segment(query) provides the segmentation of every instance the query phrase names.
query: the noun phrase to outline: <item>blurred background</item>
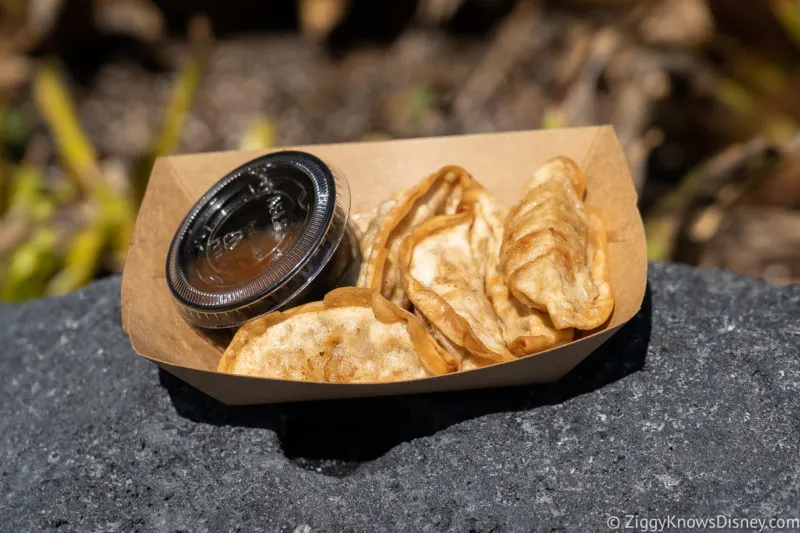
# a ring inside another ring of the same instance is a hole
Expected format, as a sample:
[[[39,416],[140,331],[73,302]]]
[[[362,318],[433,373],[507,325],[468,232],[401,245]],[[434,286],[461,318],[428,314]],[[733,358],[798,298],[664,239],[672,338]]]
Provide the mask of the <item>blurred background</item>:
[[[611,123],[622,141],[639,193],[648,236],[649,258],[731,269],[781,285],[800,282],[800,3],[796,0],[430,0],[378,2],[373,0],[221,1],[211,0],[0,0],[0,300],[13,301],[64,293],[122,269],[136,211],[155,157],[166,154],[301,144],[575,126]]]

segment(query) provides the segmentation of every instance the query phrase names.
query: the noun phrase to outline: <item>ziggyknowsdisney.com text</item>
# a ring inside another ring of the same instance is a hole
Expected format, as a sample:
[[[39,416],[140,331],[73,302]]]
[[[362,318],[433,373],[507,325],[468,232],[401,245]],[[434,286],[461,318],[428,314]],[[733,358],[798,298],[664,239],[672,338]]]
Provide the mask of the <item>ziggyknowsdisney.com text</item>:
[[[788,530],[795,530],[800,529],[800,517],[790,518],[775,517],[767,518],[752,518],[734,517],[727,515],[720,515],[704,517],[679,517],[675,515],[669,515],[662,517],[645,517],[633,514],[607,516],[606,526],[611,530],[632,530],[647,533],[653,532],[658,533],[673,530],[686,530],[741,529],[751,531]]]

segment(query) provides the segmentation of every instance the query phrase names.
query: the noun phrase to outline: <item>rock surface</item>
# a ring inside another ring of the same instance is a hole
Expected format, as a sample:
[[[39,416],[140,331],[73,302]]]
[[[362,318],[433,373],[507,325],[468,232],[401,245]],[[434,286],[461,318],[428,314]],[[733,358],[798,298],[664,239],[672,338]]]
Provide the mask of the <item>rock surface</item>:
[[[422,396],[241,408],[224,407],[135,355],[120,327],[119,279],[107,279],[71,296],[0,308],[0,530],[5,531],[317,531],[605,531],[608,518],[637,514],[640,532],[647,529],[643,519],[675,517],[800,518],[800,288],[779,288],[723,272],[654,264],[643,310],[633,321],[559,384]]]

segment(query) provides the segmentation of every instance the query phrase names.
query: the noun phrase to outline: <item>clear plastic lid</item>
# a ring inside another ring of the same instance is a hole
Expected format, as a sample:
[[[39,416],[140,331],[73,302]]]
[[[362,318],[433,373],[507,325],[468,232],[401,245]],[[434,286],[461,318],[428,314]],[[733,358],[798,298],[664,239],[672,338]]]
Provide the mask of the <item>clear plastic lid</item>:
[[[347,227],[350,205],[349,187],[345,178],[336,174],[320,159],[305,152],[285,151],[260,157],[232,171],[215,184],[193,207],[182,222],[171,243],[166,268],[168,285],[186,320],[195,325],[207,328],[235,327],[256,316],[302,302],[305,296],[331,289],[327,285],[343,283],[342,276],[352,270],[352,262],[358,259],[358,246]]]

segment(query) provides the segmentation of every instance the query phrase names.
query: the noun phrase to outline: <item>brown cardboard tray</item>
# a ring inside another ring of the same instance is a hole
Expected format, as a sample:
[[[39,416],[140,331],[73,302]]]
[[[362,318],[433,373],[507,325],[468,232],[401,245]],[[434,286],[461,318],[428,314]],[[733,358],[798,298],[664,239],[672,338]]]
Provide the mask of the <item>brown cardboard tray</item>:
[[[165,281],[165,260],[172,235],[194,202],[225,173],[256,157],[275,150],[210,153],[161,158],[155,164],[137,220],[124,271],[122,285],[122,323],[136,352],[225,404],[239,405],[333,398],[374,396],[553,382],[565,375],[639,311],[645,291],[647,262],[644,232],[637,206],[637,197],[623,153],[611,126],[485,134],[432,138],[290,147],[317,155],[346,176],[352,190],[352,213],[367,213],[394,191],[407,188],[444,165],[453,164],[465,167],[477,180],[509,205],[514,205],[526,181],[540,165],[556,155],[565,155],[575,160],[587,175],[586,203],[598,209],[608,229],[611,282],[617,305],[607,325],[566,345],[498,365],[419,380],[381,384],[339,384],[298,382],[224,374],[215,372],[223,347],[210,336],[190,327],[179,315]]]

